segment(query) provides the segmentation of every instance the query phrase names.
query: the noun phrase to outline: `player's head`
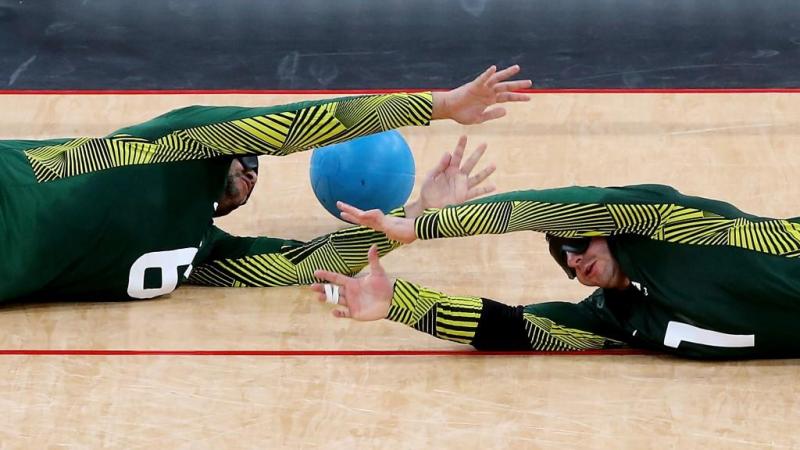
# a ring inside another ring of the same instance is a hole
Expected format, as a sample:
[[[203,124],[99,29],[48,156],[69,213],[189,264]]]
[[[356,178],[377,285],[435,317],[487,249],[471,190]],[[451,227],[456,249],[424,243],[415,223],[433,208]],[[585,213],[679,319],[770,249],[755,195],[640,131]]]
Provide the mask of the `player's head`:
[[[244,156],[233,159],[231,163],[223,193],[218,202],[218,206],[214,215],[217,217],[226,215],[246,203],[253,191],[258,179],[258,160],[256,156]]]
[[[571,279],[577,278],[582,285],[606,288],[625,288],[629,281],[611,252],[606,238],[599,237],[589,238],[565,238],[549,235],[546,236],[548,242],[550,254]]]

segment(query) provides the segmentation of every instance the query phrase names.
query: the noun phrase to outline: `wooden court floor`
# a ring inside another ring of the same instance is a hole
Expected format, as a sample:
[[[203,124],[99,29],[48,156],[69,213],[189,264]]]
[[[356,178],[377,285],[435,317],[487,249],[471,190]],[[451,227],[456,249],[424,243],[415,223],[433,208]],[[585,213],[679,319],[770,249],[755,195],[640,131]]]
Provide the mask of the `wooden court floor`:
[[[795,448],[800,446],[800,363],[796,360],[706,363],[656,356],[156,356],[0,355],[0,448],[526,448],[640,449],[645,448]],[[573,185],[669,184],[686,193],[727,200],[749,213],[777,217],[800,216],[797,179],[800,172],[800,97],[796,94],[545,94],[512,108],[505,120],[469,128],[445,122],[403,132],[415,152],[418,170],[425,171],[466,132],[474,145],[485,140],[498,170],[494,178],[500,191]],[[467,349],[389,322],[359,323],[332,319],[326,306],[315,303],[306,288],[224,289],[184,287],[167,297],[151,301],[17,306],[0,309],[0,350],[66,349],[215,350],[326,350]],[[517,304],[554,300],[579,301],[592,291],[566,279],[548,257],[541,234],[514,234],[416,243],[386,256],[383,264],[392,274],[451,293],[479,295]],[[188,104],[269,105],[309,99],[301,96],[89,95],[4,95],[0,97],[0,138],[39,138],[102,134]],[[261,178],[250,204],[218,223],[230,233],[309,239],[343,226],[316,203],[308,183],[308,153],[262,160]]]

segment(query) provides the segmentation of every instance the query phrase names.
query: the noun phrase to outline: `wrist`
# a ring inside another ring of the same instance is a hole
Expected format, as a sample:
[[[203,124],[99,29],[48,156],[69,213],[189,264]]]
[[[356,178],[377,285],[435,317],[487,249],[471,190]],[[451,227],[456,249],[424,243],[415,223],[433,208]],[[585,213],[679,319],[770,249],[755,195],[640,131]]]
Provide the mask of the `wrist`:
[[[424,209],[422,202],[420,197],[414,201],[408,204],[404,207],[405,217],[411,219],[415,219],[423,213]]]
[[[383,312],[382,319],[389,319],[391,308],[393,304],[395,295],[396,284],[398,280],[397,278],[390,278],[389,281],[392,288],[389,294],[388,298],[385,298],[384,303],[384,308]]]
[[[450,119],[449,107],[448,102],[449,92],[432,92],[432,107],[431,120]]]

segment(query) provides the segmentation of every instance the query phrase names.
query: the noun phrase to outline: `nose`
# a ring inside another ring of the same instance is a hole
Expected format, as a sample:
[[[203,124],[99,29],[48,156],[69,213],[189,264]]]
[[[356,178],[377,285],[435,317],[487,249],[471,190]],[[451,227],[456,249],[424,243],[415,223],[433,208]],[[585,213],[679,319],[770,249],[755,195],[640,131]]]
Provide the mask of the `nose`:
[[[573,268],[577,268],[580,263],[582,259],[582,254],[579,254],[571,252],[566,252],[567,258],[567,263],[568,267]]]

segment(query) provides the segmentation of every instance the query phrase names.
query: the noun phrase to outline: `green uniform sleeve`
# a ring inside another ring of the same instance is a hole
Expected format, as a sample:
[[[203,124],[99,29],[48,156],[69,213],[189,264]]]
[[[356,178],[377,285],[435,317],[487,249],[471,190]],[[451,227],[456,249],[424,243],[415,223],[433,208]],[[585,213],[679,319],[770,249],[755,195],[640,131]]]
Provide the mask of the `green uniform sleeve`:
[[[461,205],[427,211],[415,220],[415,233],[421,239],[456,237],[483,234],[498,234],[529,230],[544,232],[563,237],[585,237],[635,234],[666,242],[697,245],[725,245],[789,257],[800,257],[800,224],[789,220],[761,218],[747,214],[724,202],[683,195],[668,186],[652,185],[641,185],[617,188],[573,187],[556,189],[519,191],[488,197]]]
[[[614,332],[584,303],[576,304],[561,302],[553,302],[526,306],[510,306],[489,299],[474,297],[450,296],[398,279],[395,283],[392,301],[387,318],[407,325],[438,338],[471,345],[480,350],[505,350],[570,351],[613,348],[624,346],[622,341],[608,337]]]
[[[264,108],[220,107],[194,106],[173,111],[143,124],[119,130],[104,138],[78,138],[54,145],[47,145],[26,150],[26,154],[40,182],[121,166],[204,159],[235,155],[267,155],[282,156],[404,126],[430,124],[433,105],[431,92],[407,94],[403,93],[350,97]]]
[[[258,287],[309,284],[317,281],[313,275],[315,270],[322,269],[350,275],[354,275],[367,265],[367,254],[370,246],[377,245],[381,256],[399,247],[399,242],[390,240],[382,233],[363,227],[357,226],[343,229],[306,242],[261,237],[255,238],[232,236],[218,229],[213,230],[215,235],[209,245],[213,246],[209,256],[197,264],[187,281],[192,284],[226,287]],[[401,207],[390,214],[401,216],[405,213]]]

